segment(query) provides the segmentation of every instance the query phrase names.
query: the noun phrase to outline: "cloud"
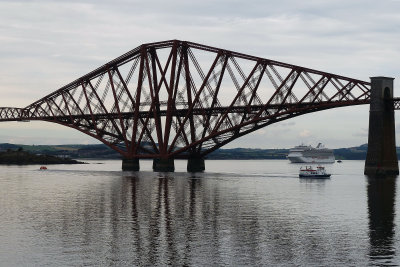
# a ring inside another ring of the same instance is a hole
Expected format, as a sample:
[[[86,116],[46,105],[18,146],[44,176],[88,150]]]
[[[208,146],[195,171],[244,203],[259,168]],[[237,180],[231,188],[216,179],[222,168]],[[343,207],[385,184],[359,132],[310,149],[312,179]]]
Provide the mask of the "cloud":
[[[353,136],[358,137],[368,137],[368,128],[363,128],[358,131],[352,134]]]
[[[305,130],[302,130],[299,134],[300,137],[310,137],[311,136],[311,132],[309,130],[303,129]]]
[[[276,127],[291,127],[296,125],[296,122],[292,120],[288,120],[290,121],[284,121],[273,125]]]

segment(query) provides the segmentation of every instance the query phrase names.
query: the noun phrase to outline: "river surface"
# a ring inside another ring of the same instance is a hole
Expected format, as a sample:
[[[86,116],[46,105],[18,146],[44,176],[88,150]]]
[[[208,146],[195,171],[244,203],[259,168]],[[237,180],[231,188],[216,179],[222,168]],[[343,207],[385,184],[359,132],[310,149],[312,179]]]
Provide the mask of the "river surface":
[[[376,179],[363,176],[364,161],[346,161],[325,166],[332,175],[331,179],[321,180],[298,179],[299,164],[290,164],[287,160],[228,161],[220,160],[206,161],[206,173],[195,174],[185,173],[186,161],[175,161],[176,173],[156,173],[151,171],[151,161],[141,161],[141,172],[121,172],[121,161],[87,160],[91,164],[79,165],[50,165],[46,171],[39,171],[39,166],[0,166],[0,266],[255,266],[353,266],[400,265],[400,224],[399,191],[395,178]]]

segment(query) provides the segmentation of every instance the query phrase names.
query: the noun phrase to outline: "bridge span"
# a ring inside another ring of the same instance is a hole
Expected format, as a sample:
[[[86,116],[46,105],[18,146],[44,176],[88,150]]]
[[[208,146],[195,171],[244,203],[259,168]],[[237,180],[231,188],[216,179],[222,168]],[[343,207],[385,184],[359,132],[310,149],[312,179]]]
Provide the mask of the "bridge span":
[[[389,116],[393,113],[394,107],[400,108],[400,99],[393,99],[393,86],[387,85],[386,78],[380,77],[386,82],[368,82],[294,65],[186,41],[173,40],[144,44],[113,60],[42,98],[23,108],[6,107],[0,108],[0,121],[23,121],[38,120],[56,123],[76,129],[97,139],[121,154],[123,159],[122,168],[126,170],[139,170],[139,159],[153,159],[153,170],[158,171],[174,171],[174,159],[181,158],[188,159],[188,171],[201,171],[205,170],[204,161],[206,155],[237,138],[277,122],[305,114],[338,107],[366,104],[373,103],[374,88],[385,86],[391,88],[378,106],[386,112],[377,113],[373,120]],[[376,137],[370,136],[370,140],[380,139],[387,134],[388,126],[383,126],[384,130]],[[368,166],[375,165],[382,169],[382,164],[374,158]],[[376,149],[372,154],[380,153],[381,149]],[[373,124],[375,128],[381,126]]]

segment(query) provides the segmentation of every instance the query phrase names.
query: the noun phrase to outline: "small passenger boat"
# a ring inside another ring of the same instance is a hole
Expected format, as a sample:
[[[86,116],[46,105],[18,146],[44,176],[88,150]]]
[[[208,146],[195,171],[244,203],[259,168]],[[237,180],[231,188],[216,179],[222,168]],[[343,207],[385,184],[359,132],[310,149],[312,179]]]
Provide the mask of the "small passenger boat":
[[[327,173],[326,172],[325,167],[321,166],[316,166],[318,167],[314,168],[311,166],[307,166],[305,167],[301,167],[299,173],[299,177],[302,178],[328,178],[332,175]]]
[[[46,166],[42,166],[41,165],[40,170],[47,170],[47,167]]]

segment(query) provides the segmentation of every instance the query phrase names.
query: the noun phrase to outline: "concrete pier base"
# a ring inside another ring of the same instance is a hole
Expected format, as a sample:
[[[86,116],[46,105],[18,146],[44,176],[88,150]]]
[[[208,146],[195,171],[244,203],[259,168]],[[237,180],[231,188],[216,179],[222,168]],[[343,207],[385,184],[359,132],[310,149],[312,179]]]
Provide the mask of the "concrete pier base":
[[[398,160],[396,152],[395,131],[395,125],[393,104],[391,100],[393,99],[393,78],[383,77],[371,77],[371,95],[370,110],[369,125],[368,148],[364,172],[365,175],[395,175],[399,174]]]
[[[157,172],[174,172],[175,169],[174,164],[174,159],[171,158],[167,159],[163,159],[155,158],[157,159],[153,159],[153,170]]]
[[[131,159],[132,158],[123,158],[122,161],[122,170],[127,171],[139,171],[140,167],[139,163],[139,159],[135,158]]]
[[[187,171],[190,172],[203,172],[205,169],[205,162],[203,158],[193,157],[195,158],[189,158],[187,162]]]

